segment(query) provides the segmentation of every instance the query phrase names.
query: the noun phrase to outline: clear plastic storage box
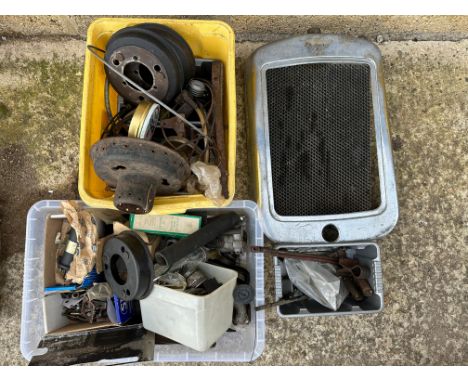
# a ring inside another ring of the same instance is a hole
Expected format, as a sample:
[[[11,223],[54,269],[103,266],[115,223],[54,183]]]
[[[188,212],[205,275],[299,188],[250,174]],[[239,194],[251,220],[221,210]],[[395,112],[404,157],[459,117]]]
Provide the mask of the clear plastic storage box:
[[[40,340],[50,331],[46,324],[44,297],[44,267],[45,227],[48,217],[53,214],[61,214],[60,201],[45,200],[32,205],[27,217],[24,270],[23,303],[21,325],[21,351],[25,359],[30,360],[33,356],[47,353],[47,348],[39,348]],[[199,352],[178,344],[155,345],[154,360],[158,362],[195,362],[199,361],[212,362],[222,361],[235,362],[246,362],[254,360],[263,352],[265,339],[265,323],[264,312],[256,312],[251,306],[251,322],[246,326],[233,332],[226,332],[217,342],[215,346],[204,352]],[[196,209],[190,211],[209,211],[214,214],[230,211],[234,211],[244,216],[247,221],[247,235],[248,245],[263,245],[263,233],[258,220],[258,212],[256,204],[251,201],[235,201],[227,207],[208,209]],[[256,291],[255,302],[256,306],[264,304],[264,265],[263,254],[247,254],[245,264],[251,275],[251,285]],[[52,318],[48,317],[49,325]]]

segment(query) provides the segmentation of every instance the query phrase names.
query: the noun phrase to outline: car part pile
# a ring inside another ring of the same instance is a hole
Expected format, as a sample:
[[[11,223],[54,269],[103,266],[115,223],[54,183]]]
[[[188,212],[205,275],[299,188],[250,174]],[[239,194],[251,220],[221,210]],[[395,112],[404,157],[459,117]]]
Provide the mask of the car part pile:
[[[63,227],[51,223],[53,234],[46,232],[48,258],[57,249],[53,264],[55,275],[47,274],[44,320],[51,332],[58,328],[57,320],[65,320],[74,330],[83,325],[89,330],[117,325],[138,325],[157,335],[157,344],[181,343],[172,354],[180,352],[189,361],[192,349],[218,360],[231,350],[230,334],[248,333],[256,348],[249,354],[242,352],[243,360],[256,358],[263,343],[263,309],[276,306],[281,316],[334,315],[378,312],[384,306],[379,246],[371,241],[388,233],[396,223],[398,212],[390,142],[386,118],[380,52],[365,40],[326,35],[301,36],[260,47],[252,56],[247,66],[247,111],[250,127],[253,184],[260,212],[246,200],[234,207],[190,211],[193,215],[146,215],[152,210],[155,197],[161,196],[161,212],[176,213],[192,208],[202,191],[211,206],[227,199],[227,166],[224,120],[229,120],[229,133],[233,133],[234,39],[228,26],[201,24],[200,31],[210,25],[212,35],[192,33],[197,22],[168,22],[184,36],[196,52],[219,60],[196,57],[183,37],[166,26],[154,23],[136,24],[120,20],[106,21],[90,31],[89,50],[94,62],[86,65],[81,154],[86,158],[80,164],[80,192],[84,200],[97,203],[92,210],[64,204]],[[263,305],[263,253],[274,257],[276,302]],[[25,266],[30,280],[25,284],[26,305],[34,305],[38,299],[31,295],[38,278]],[[235,134],[229,136],[230,169],[234,167]],[[103,206],[110,208],[110,193],[119,216],[98,209]],[[272,242],[272,248],[258,247],[263,244],[263,229]],[[249,220],[247,241],[243,212],[248,210]],[[25,326],[31,325],[33,315],[26,310]],[[109,37],[105,50],[96,46]],[[57,305],[63,314],[57,319]]]
[[[95,300],[89,300],[86,294],[79,302],[65,309],[64,315],[71,320],[73,320],[92,323],[97,322],[102,322],[107,320],[107,305],[105,301]],[[66,304],[64,301],[64,305]]]
[[[202,228],[186,238],[181,240],[173,245],[167,247],[156,253],[155,258],[156,263],[166,272],[170,270],[176,264],[195,251],[199,248],[218,238],[222,234],[234,227],[236,225],[240,223],[240,217],[234,212],[221,215],[215,218]]]
[[[195,59],[190,47],[178,33],[164,25],[153,23],[145,23],[121,29],[112,35],[108,42],[102,59],[98,54],[99,48],[88,46],[92,54],[103,63],[106,75],[105,100],[108,122],[101,134],[101,140],[93,145],[90,152],[96,174],[107,184],[109,190],[114,191],[114,206],[125,213],[146,214],[152,210],[155,196],[205,192],[206,196],[217,203],[228,197],[223,114],[223,89],[224,83],[223,64],[217,60]],[[118,105],[116,113],[110,102],[110,86],[118,93]],[[196,171],[201,165],[205,172]]]
[[[355,302],[360,303],[375,294],[369,282],[371,274],[370,270],[359,262],[356,258],[352,258],[354,251],[342,247],[332,250],[313,251],[295,249],[295,250],[273,249],[266,247],[253,246],[251,251],[258,252],[277,257],[281,263],[286,265],[288,280],[292,283],[292,288],[284,300],[278,303],[265,305],[263,309],[272,306],[278,306],[298,301],[313,300],[330,309],[337,311],[348,294]],[[311,266],[310,263],[317,263]]]
[[[137,216],[119,215],[117,220],[107,218],[94,250],[100,254],[93,269],[81,284],[66,282],[45,289],[50,294],[61,294],[64,316],[72,322],[83,322],[102,325],[141,323],[147,329],[200,351],[210,346],[231,327],[247,325],[251,318],[250,308],[255,296],[254,290],[250,285],[250,273],[243,267],[241,258],[245,261],[248,249],[245,232],[245,218],[234,212],[226,212],[215,215],[208,214],[196,215],[174,215],[169,221],[172,232],[152,230],[151,221],[156,229],[164,229],[163,218],[154,217],[146,222],[146,232],[130,228],[138,221]],[[65,215],[55,215],[56,219],[62,219],[69,232],[61,241],[57,242],[59,249],[56,256],[57,272],[62,275],[64,269],[76,260],[82,246],[82,237],[78,237],[75,231],[65,219]],[[184,319],[178,309],[187,308],[187,317],[198,309],[197,327],[193,328],[196,338],[180,336],[176,333],[184,333]],[[214,319],[212,315],[203,317],[208,311],[204,308],[213,303],[220,312],[216,323],[208,325],[209,320]],[[188,225],[198,221],[198,227],[189,234],[185,233]],[[161,295],[168,292],[177,293],[164,303]],[[87,211],[76,206],[75,214],[82,215]],[[192,296],[194,301],[190,303],[184,295]],[[63,202],[69,210],[72,202]],[[165,314],[159,312],[163,307]]]

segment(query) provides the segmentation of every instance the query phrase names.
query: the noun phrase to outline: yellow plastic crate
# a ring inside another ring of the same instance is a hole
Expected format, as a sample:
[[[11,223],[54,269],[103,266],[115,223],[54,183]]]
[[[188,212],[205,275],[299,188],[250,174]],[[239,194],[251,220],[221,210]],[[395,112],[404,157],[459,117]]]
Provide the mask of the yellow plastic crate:
[[[128,18],[102,18],[96,20],[90,25],[87,35],[87,44],[104,49],[112,34],[123,28],[145,22],[151,22],[163,24],[173,29],[181,35],[191,47],[195,57],[219,60],[223,62],[225,75],[224,94],[224,120],[226,128],[225,135],[227,152],[226,157],[228,176],[228,186],[229,198],[224,201],[223,206],[229,205],[235,194],[236,133],[236,96],[235,73],[235,40],[234,33],[231,27],[225,23],[220,21]],[[113,193],[106,190],[106,185],[96,174],[89,154],[91,146],[100,139],[101,131],[107,122],[104,100],[104,89],[105,77],[104,66],[87,49],[85,57],[84,80],[80,141],[79,179],[78,183],[79,193],[82,200],[91,207],[115,209],[113,202]],[[163,214],[182,213],[191,208],[202,208],[215,207],[214,203],[201,194],[195,195],[180,195],[156,197],[153,208],[150,214]],[[116,107],[117,93],[111,88],[110,97],[111,105]]]

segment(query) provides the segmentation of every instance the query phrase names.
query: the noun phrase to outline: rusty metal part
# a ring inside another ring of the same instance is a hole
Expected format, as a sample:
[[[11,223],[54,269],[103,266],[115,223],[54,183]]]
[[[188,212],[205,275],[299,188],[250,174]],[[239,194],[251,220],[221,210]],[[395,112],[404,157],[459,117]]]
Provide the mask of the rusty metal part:
[[[105,68],[108,79],[117,92],[130,102],[137,103],[147,96],[131,83],[122,78],[119,74],[124,75],[153,96],[166,102],[171,101],[189,79],[193,76],[195,63],[192,51],[183,38],[170,28],[159,24],[148,23],[137,25],[122,29],[111,36],[106,48],[105,61],[117,71],[110,71],[107,67]]]
[[[340,258],[338,261],[338,265],[342,267],[337,271],[337,276],[343,276],[348,275],[356,280],[361,279],[366,279],[370,276],[370,271],[367,267],[360,265],[358,260],[345,258]]]
[[[364,298],[362,296],[369,297],[373,295],[373,291],[367,279],[369,278],[370,272],[368,268],[358,264],[346,263],[352,266],[343,265],[343,259],[340,259],[341,263],[340,264],[341,268],[337,270],[336,275],[339,277],[341,277],[352,296],[356,301],[360,301]]]
[[[358,301],[358,302],[363,300],[363,295],[361,291],[357,288],[351,276],[343,276],[342,279],[347,289],[351,295],[354,300]]]
[[[169,79],[166,67],[157,56],[142,48],[135,46],[125,46],[111,52],[107,61],[114,65],[116,69],[153,95],[164,100],[168,98]],[[130,84],[123,80],[115,73],[109,71],[108,76],[109,80],[113,86],[124,98],[133,103],[137,103],[144,99],[141,92]],[[155,68],[159,68],[158,72]]]
[[[182,90],[179,100],[183,101],[183,105],[181,105],[181,108],[184,109],[185,107],[189,108],[194,111],[199,107],[196,101],[193,99],[191,93],[186,90]],[[188,106],[183,106],[185,105],[187,105]]]
[[[262,252],[265,254],[283,258],[289,258],[308,261],[313,261],[321,263],[325,263],[329,264],[338,265],[338,259],[328,256],[328,252],[323,252],[323,254],[318,254],[321,252],[315,252],[311,253],[307,252],[293,252],[282,250],[277,250],[265,247],[257,246],[251,246],[251,252]]]
[[[221,173],[221,183],[223,196],[228,200],[229,194],[227,179],[228,172],[227,169],[226,146],[224,126],[224,116],[223,112],[224,106],[223,102],[224,98],[223,92],[224,88],[224,80],[223,63],[219,61],[213,61],[212,66],[211,82],[212,88],[212,101],[214,113],[215,142],[219,158],[219,166]]]
[[[81,301],[77,304],[71,307],[67,307],[64,312],[63,315],[72,320],[77,321],[93,323],[96,322],[105,321],[107,318],[107,303],[103,301],[95,300],[89,300],[86,294]]]
[[[184,123],[173,118],[168,118],[161,121],[161,131],[166,144],[181,154],[191,163],[201,160],[206,163],[209,163],[210,145],[213,141],[209,135],[209,128],[207,114],[202,104],[192,98],[191,94],[187,90],[183,90],[176,99],[176,104],[175,108],[182,116],[196,114],[199,120],[200,130],[202,134],[198,135],[187,129]],[[167,129],[171,129],[176,132],[176,136],[166,134]],[[203,138],[203,145],[199,144]]]
[[[200,147],[193,142],[183,137],[175,136],[166,137],[166,141],[170,146],[190,163],[194,161],[193,157],[197,158],[202,155],[203,151]]]
[[[190,168],[187,162],[176,152],[155,142],[132,138],[122,137],[103,138],[91,147],[91,156],[96,174],[113,189],[115,189],[114,202],[115,207],[123,212],[140,214],[151,211],[155,195],[170,195],[182,188],[190,174]]]
[[[373,295],[374,293],[367,279],[355,279],[355,281],[358,286],[362,292],[365,297],[369,297]]]
[[[185,135],[185,126],[183,121],[176,117],[170,117],[172,118],[167,118],[163,120],[162,119],[159,126],[163,129],[171,129],[175,131],[178,136],[182,136]]]
[[[359,265],[359,261],[355,259],[345,258],[347,257],[342,257],[338,259],[338,264],[343,267],[345,268],[349,268],[354,266]]]
[[[104,128],[101,133],[101,139],[111,136],[119,136],[123,135],[128,131],[128,127],[131,120],[135,111],[135,107],[132,105],[126,103],[121,106],[119,110],[115,115],[110,118],[108,124]]]
[[[188,91],[183,90],[181,94],[184,101],[187,104],[192,108],[197,115],[201,125],[201,129],[204,134],[203,140],[204,138],[204,152],[202,160],[206,163],[210,162],[209,161],[209,156],[208,143],[209,145],[208,136],[208,122],[206,116],[205,110],[201,108],[198,104],[192,97]]]
[[[274,307],[280,306],[295,302],[303,301],[309,299],[309,297],[305,295],[300,296],[287,299],[282,299],[275,302],[255,307],[255,311],[259,311],[267,309]]]
[[[160,105],[147,101],[142,101],[135,110],[129,126],[128,136],[132,138],[137,138],[141,139],[150,140],[153,136],[157,121],[158,121],[160,112]]]
[[[355,279],[363,280],[367,280],[370,274],[370,272],[368,268],[360,265],[356,265],[350,268],[350,269]]]
[[[169,112],[183,121],[192,129],[200,134],[204,135],[202,131],[192,123],[185,118],[185,117],[169,106],[165,102],[149,93],[142,87],[123,74],[119,73],[112,65],[105,61],[105,59],[101,58],[97,52],[105,52],[99,48],[92,45],[87,45],[88,51],[100,62],[105,66],[105,68],[116,74],[124,80],[144,94],[146,98],[158,104]]]
[[[176,109],[178,113],[189,116],[194,110],[192,106],[188,103],[186,101],[186,97],[184,97],[184,92],[182,92],[176,97],[175,102],[176,104],[175,109]]]

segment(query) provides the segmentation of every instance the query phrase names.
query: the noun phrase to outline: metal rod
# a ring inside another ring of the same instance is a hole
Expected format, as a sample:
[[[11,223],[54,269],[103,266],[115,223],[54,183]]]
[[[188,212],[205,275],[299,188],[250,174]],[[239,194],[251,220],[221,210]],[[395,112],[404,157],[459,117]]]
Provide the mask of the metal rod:
[[[229,195],[228,184],[225,135],[224,129],[223,112],[223,93],[224,79],[223,64],[219,61],[214,61],[212,64],[212,107],[214,111],[215,142],[219,156],[219,166],[221,173],[221,183],[223,196],[228,199]]]
[[[275,302],[255,307],[255,311],[259,311],[273,307],[285,305],[293,302],[297,302],[305,300],[310,298],[307,296],[303,295],[301,296],[289,299],[282,299]]]
[[[64,219],[67,217],[63,214],[53,214],[49,216],[51,217],[49,218],[54,219]]]
[[[336,265],[338,265],[338,258],[331,258],[325,255],[319,255],[316,253],[310,253],[306,252],[302,253],[293,253],[288,251],[276,250],[270,248],[258,246],[252,246],[251,249],[254,252],[262,252],[269,255],[278,257],[295,259],[307,261],[313,261],[322,263],[326,263]],[[330,253],[329,251],[325,253]]]
[[[204,132],[189,121],[183,116],[170,107],[162,101],[152,95],[140,86],[114,68],[96,53],[94,50],[99,50],[95,47],[87,44],[87,48],[94,57],[95,57],[109,69],[115,73],[133,86],[154,102],[160,105],[174,115],[180,119],[189,126],[204,137],[207,135]]]

